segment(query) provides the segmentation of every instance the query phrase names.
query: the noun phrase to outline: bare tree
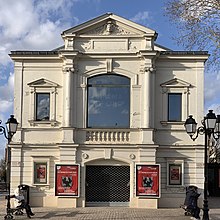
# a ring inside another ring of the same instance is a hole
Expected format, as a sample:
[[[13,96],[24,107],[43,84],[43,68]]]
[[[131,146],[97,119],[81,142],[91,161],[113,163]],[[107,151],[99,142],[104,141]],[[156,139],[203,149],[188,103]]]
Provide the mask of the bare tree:
[[[167,0],[165,9],[165,15],[168,16],[169,20],[177,26],[178,30],[178,36],[174,37],[177,43],[178,44],[183,46],[187,50],[208,50],[211,56],[208,62],[208,66],[216,70],[219,70],[220,64],[220,0]]]

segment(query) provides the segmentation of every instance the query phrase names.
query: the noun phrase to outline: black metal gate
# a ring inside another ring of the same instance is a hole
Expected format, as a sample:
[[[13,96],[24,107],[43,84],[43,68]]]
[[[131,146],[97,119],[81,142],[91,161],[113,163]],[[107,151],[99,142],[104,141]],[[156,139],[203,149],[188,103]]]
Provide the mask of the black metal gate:
[[[113,205],[128,205],[130,198],[130,166],[86,166],[86,201],[87,205],[104,205],[108,206]]]

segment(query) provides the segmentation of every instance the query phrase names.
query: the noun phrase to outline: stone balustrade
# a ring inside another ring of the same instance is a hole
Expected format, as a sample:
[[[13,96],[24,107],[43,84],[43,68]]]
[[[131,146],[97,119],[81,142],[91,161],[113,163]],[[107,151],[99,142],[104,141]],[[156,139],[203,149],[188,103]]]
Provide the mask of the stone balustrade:
[[[87,130],[86,133],[86,142],[101,143],[128,143],[130,140],[130,131],[120,130],[98,130],[95,129],[91,130]]]

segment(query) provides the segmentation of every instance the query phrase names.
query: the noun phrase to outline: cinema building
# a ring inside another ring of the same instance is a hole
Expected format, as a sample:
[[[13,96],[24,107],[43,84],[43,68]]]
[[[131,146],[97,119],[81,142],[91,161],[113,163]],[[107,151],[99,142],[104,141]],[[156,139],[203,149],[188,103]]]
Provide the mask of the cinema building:
[[[185,197],[185,187],[193,183],[203,190],[204,151],[203,138],[198,138],[194,143],[188,136],[184,128],[184,122],[191,113],[198,122],[203,119],[204,63],[208,57],[207,52],[189,51],[175,51],[156,44],[157,34],[155,30],[143,26],[111,13],[107,13],[84,23],[64,31],[61,35],[63,39],[63,46],[49,51],[12,51],[10,56],[14,63],[15,78],[14,101],[14,114],[20,126],[10,145],[12,157],[11,168],[11,190],[15,189],[20,184],[30,185],[30,202],[31,206],[60,207],[114,206],[122,206],[142,208],[153,208],[178,207]]]

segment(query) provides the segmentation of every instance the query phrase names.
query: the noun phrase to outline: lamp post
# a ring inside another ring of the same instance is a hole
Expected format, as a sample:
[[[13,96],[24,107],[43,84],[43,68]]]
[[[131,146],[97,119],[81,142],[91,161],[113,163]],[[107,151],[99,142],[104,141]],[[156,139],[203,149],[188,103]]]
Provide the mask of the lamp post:
[[[203,210],[203,220],[209,220],[209,212],[207,196],[208,184],[208,168],[207,164],[208,150],[208,140],[211,136],[216,140],[218,140],[220,136],[220,115],[217,115],[217,118],[214,112],[213,114],[213,110],[209,110],[209,113],[205,116],[201,126],[197,128],[197,124],[195,120],[191,114],[186,120],[184,125],[185,125],[186,132],[189,134],[190,138],[194,141],[196,140],[199,134],[201,135],[205,134],[205,143],[204,164],[204,191]]]
[[[0,125],[0,129],[0,134],[4,134],[5,137],[8,141],[7,145],[6,167],[6,181],[8,193],[7,200],[7,215],[6,213],[5,219],[12,219],[13,217],[11,213],[10,198],[10,185],[11,167],[11,149],[9,146],[9,145],[14,134],[16,133],[18,124],[17,120],[14,118],[14,114],[13,116],[12,114],[6,123],[7,130],[5,127],[4,127]],[[0,121],[0,124],[2,123],[1,119]]]

